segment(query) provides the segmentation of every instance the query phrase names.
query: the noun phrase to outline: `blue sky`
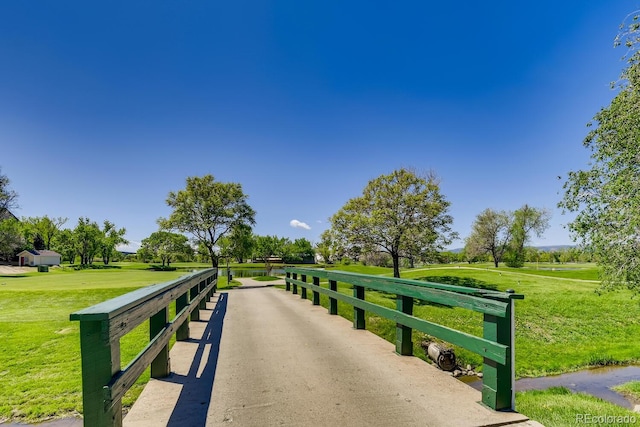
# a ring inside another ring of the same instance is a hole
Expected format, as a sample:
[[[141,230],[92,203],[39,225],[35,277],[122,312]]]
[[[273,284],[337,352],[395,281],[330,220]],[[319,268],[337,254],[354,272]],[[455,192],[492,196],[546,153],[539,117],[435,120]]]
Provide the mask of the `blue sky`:
[[[613,49],[613,40],[625,15],[640,8],[640,1],[436,2],[322,1],[252,1],[0,2],[0,166],[19,195],[18,216],[63,216],[72,228],[81,215],[100,222],[107,218],[126,231],[134,245],[157,229],[156,219],[171,213],[165,202],[168,191],[183,189],[186,176],[213,174],[217,180],[240,182],[257,214],[255,232],[317,241],[329,218],[350,198],[358,196],[369,180],[403,166],[435,171],[441,179],[441,190],[452,204],[453,228],[466,238],[476,215],[486,208],[513,210],[526,203],[552,210],[551,227],[536,245],[572,244],[564,225],[571,219],[556,208],[567,171],[587,166],[589,152],[582,146],[587,121],[615,95],[609,86],[623,67],[621,48]],[[290,226],[293,219],[308,225],[310,229]]]

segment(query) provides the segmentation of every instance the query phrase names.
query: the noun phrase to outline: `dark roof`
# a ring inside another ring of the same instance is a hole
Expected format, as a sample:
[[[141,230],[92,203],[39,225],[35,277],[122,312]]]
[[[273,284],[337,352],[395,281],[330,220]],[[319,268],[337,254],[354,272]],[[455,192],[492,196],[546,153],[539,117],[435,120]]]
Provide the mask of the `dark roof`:
[[[26,251],[34,255],[47,256],[61,256],[60,254],[54,251],[48,250],[40,250],[28,249]]]

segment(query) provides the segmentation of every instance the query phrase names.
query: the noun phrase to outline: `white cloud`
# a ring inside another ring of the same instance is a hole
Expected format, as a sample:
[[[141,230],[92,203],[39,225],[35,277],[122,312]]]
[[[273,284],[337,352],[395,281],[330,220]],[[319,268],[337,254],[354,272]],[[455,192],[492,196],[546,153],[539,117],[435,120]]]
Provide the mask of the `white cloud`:
[[[302,228],[308,230],[312,229],[311,228],[309,225],[303,222],[296,220],[298,219],[294,219],[290,221],[290,226],[296,228]]]

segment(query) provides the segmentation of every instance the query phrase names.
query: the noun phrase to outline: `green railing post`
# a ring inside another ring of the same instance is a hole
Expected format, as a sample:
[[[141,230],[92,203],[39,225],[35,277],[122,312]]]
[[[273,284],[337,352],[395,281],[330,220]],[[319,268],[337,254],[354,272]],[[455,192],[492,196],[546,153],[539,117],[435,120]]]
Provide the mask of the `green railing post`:
[[[320,293],[316,291],[313,291],[313,305],[320,305]],[[320,287],[320,278],[318,277],[313,277],[313,285]]]
[[[338,313],[338,300],[335,298],[330,297],[329,300],[329,314],[333,315],[337,315]],[[329,286],[330,290],[337,292],[337,282],[334,280],[329,280]]]
[[[298,288],[297,284],[293,283],[292,286],[292,293],[294,294],[298,294]],[[297,280],[297,273],[293,273],[293,279],[296,280]]]
[[[353,327],[356,329],[365,329],[365,310],[358,308],[354,306],[354,310]],[[353,297],[363,300],[365,299],[365,288],[361,286],[353,286]]]
[[[514,300],[510,300],[507,309],[505,318],[484,313],[483,338],[508,346],[507,363],[503,365],[485,357],[483,365],[483,377],[482,402],[489,407],[495,410],[511,410],[515,409],[514,393],[514,344],[513,340],[514,330],[513,318],[514,314]]]
[[[111,342],[108,337],[109,323],[105,321],[81,321],[80,326],[82,366],[83,409],[84,427],[101,427],[122,426],[122,406],[121,401],[113,402],[106,402],[103,387],[109,384],[114,374],[120,371],[120,348],[119,339]]]
[[[396,354],[409,356],[413,355],[413,344],[411,339],[412,329],[397,322],[396,327]],[[401,295],[397,295],[396,302],[396,309],[403,313],[411,315],[413,314],[413,298]]]
[[[151,378],[162,378],[168,376],[170,373],[169,344],[166,344],[151,363]],[[166,326],[169,320],[167,306],[150,318],[150,340],[156,337]]]
[[[198,295],[199,288],[198,284],[190,289],[190,302],[192,302],[196,299]],[[199,306],[191,312],[190,316],[190,320],[192,321],[196,321],[200,320]]]
[[[305,287],[301,287],[301,299],[307,299],[307,288]],[[301,276],[301,281],[306,282],[307,280],[307,276],[303,274]]]
[[[204,310],[207,308],[206,307],[207,297],[203,298],[199,301],[199,308]],[[199,293],[203,292],[206,287],[206,281],[204,280],[199,283]]]
[[[286,278],[285,289],[286,291],[290,291],[291,289],[291,283],[287,280],[291,278],[291,274],[290,272],[286,272]]]
[[[186,319],[178,328],[176,331],[176,340],[179,341],[189,340],[189,319]],[[178,297],[176,300],[176,313],[178,313],[182,310],[189,305],[188,291]]]

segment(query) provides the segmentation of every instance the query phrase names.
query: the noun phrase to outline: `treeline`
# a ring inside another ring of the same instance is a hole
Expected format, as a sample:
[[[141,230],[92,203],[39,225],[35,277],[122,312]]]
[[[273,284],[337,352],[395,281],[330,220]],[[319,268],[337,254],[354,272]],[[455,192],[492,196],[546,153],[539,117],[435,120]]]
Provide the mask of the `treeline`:
[[[99,259],[106,265],[112,261],[121,258],[116,246],[129,243],[124,237],[126,232],[125,228],[118,228],[115,224],[108,220],[103,221],[102,225],[85,217],[80,217],[74,229],[62,228],[67,223],[68,218],[51,218],[44,216],[42,217],[24,217],[20,220],[10,218],[0,221],[0,258],[10,262],[20,252],[24,250],[52,250],[60,254],[63,262],[74,264],[78,261],[80,265],[85,266],[93,264],[95,259]]]
[[[254,235],[250,226],[245,225],[238,225],[232,229],[230,233],[220,238],[216,243],[216,252],[220,259],[241,263],[248,261],[253,261],[269,263],[276,261],[287,263],[311,263],[315,261],[315,251],[311,242],[304,238],[294,240],[284,237]],[[162,263],[162,267],[169,266],[171,262],[179,261],[184,262],[190,261],[207,262],[211,260],[208,248],[203,244],[199,244],[195,247],[191,245],[188,238],[184,235],[166,230],[159,230],[142,240],[141,247],[136,254],[128,257],[143,262],[155,262]]]

